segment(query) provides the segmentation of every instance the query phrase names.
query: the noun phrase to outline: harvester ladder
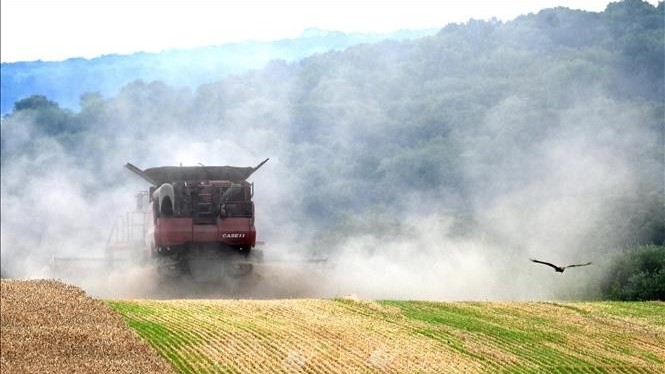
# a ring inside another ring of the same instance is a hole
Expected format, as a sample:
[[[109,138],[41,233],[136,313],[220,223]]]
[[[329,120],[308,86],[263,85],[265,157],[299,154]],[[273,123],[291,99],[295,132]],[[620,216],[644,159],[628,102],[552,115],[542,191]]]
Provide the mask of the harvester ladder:
[[[196,202],[196,206],[195,223],[200,224],[216,224],[216,219],[217,213],[215,209],[213,201],[212,194],[207,192],[201,192],[197,194]]]
[[[106,244],[105,253],[105,258],[111,267],[114,262],[119,260],[124,261],[130,260],[134,257],[139,255],[144,246],[147,225],[146,224],[147,217],[144,212],[138,211],[133,211],[117,217],[113,225]]]

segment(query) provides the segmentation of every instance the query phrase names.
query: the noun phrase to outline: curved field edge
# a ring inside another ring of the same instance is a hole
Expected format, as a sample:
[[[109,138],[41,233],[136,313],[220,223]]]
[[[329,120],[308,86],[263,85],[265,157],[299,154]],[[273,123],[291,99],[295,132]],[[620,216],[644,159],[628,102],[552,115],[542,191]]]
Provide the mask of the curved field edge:
[[[665,302],[521,303],[386,301],[363,301],[347,299],[305,300],[173,300],[169,301],[137,300],[108,301],[109,305],[122,316],[128,325],[151,344],[182,373],[309,372],[313,373],[342,372],[570,372],[635,372],[654,373],[665,372]]]

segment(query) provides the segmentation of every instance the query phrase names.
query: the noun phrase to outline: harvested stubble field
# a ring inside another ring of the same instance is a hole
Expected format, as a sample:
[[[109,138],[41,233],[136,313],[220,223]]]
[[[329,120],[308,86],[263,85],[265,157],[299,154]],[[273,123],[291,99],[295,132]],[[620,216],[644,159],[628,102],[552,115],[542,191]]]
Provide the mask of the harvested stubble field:
[[[262,373],[285,372],[338,373],[559,372],[616,373],[665,373],[665,302],[619,303],[605,302],[583,303],[452,303],[389,301],[374,302],[349,299],[321,300],[117,300],[104,302],[87,297],[80,289],[52,281],[8,281],[2,280],[2,335],[0,351],[2,373],[72,373],[142,373],[179,371],[183,373]],[[133,329],[153,346],[154,350],[126,326]]]
[[[86,296],[82,290],[56,281],[22,281],[2,280],[0,298],[0,372],[4,374],[15,373],[174,373],[173,368],[166,362],[144,341],[126,326],[125,322],[103,302]]]
[[[517,372],[650,373],[665,373],[665,302],[619,303],[605,302],[583,303],[447,303],[388,301],[372,302],[348,299],[322,300],[186,300],[156,301],[144,300],[108,301],[110,305],[143,337],[147,340],[182,373],[262,373],[285,372],[338,373],[377,372],[382,373]]]

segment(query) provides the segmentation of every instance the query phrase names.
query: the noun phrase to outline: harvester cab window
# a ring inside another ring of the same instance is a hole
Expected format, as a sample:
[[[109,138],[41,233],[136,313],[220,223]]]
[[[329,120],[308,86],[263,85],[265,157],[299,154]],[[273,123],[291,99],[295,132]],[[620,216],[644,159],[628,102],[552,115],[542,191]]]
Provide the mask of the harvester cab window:
[[[251,217],[253,213],[251,198],[249,197],[247,189],[248,184],[245,183],[241,184],[236,184],[234,183],[227,187],[219,189],[221,193],[220,200],[220,216],[225,217]]]
[[[242,186],[238,184],[233,184],[222,192],[222,202],[232,202],[243,201],[244,199]]]

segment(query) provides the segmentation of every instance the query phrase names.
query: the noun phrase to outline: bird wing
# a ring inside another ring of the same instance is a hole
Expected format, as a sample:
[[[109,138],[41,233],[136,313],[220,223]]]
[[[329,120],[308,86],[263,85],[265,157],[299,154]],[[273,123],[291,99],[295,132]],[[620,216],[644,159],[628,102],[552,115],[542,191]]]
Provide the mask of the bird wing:
[[[592,262],[587,262],[589,263],[579,264],[567,265],[566,268],[572,267],[576,267],[587,266],[592,264]]]
[[[559,268],[555,265],[547,262],[541,261],[534,259],[529,259],[533,262],[542,264],[547,265],[554,268],[555,269]]]

